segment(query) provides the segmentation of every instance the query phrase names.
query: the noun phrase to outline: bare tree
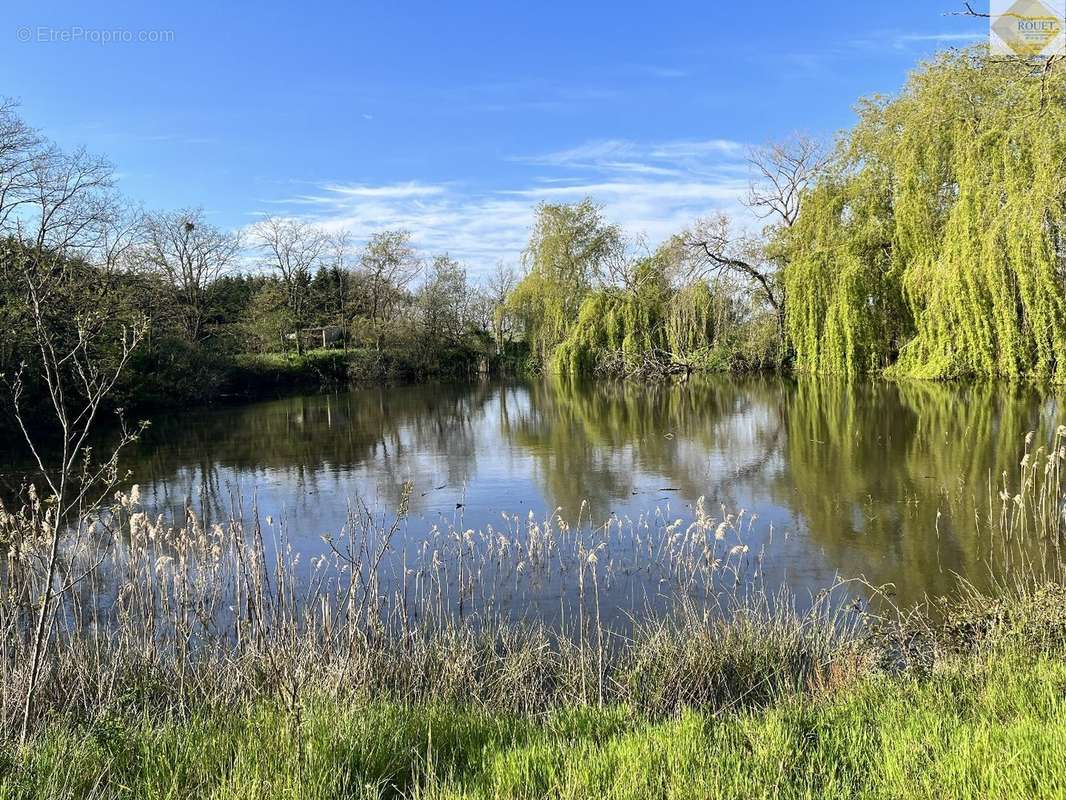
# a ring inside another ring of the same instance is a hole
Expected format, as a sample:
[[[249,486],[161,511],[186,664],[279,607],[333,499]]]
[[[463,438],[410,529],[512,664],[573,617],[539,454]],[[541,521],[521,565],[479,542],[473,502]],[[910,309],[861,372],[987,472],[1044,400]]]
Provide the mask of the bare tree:
[[[228,270],[237,259],[240,249],[239,234],[222,231],[206,222],[202,208],[152,214],[145,220],[146,238],[145,256],[148,265],[165,278],[177,294],[179,313],[186,338],[191,342],[198,342],[203,337],[206,312],[205,300],[208,287]]]
[[[45,151],[46,144],[37,132],[26,124],[17,113],[17,104],[12,100],[0,98],[0,229],[8,231],[14,212],[22,205],[30,202],[32,194],[29,190],[35,179],[37,158]]]
[[[136,242],[137,225],[111,195],[112,173],[108,164],[81,151],[67,154],[36,136],[15,117],[10,104],[0,109],[0,202],[0,269],[7,284],[18,287],[20,306],[35,351],[32,365],[24,362],[11,381],[13,413],[49,493],[26,536],[42,548],[30,644],[20,738],[25,742],[58,602],[81,578],[59,570],[64,544],[85,534],[85,518],[99,507],[116,482],[118,451],[137,435],[124,427],[119,443],[106,460],[94,463],[87,442],[102,409],[147,328],[142,317],[116,313],[114,279]],[[33,369],[44,389],[45,402],[26,407],[26,378]],[[46,450],[37,437],[50,416],[57,435]]]
[[[729,272],[752,284],[764,300],[779,318],[783,320],[785,299],[777,266],[763,260],[761,243],[750,237],[738,236],[733,233],[730,219],[724,212],[698,220],[691,230],[684,234],[687,246],[697,248],[697,256],[690,273],[692,277],[706,278],[714,273]]]
[[[809,136],[798,134],[785,141],[752,150],[748,157],[753,173],[746,203],[759,218],[768,220],[768,228],[791,228],[799,217],[805,194],[825,172],[830,160],[823,147]],[[728,271],[754,284],[777,318],[779,337],[783,338],[786,296],[780,277],[780,264],[767,257],[763,242],[751,236],[737,236],[733,234],[729,218],[721,213],[698,221],[692,229],[682,234],[683,243],[697,252],[702,267],[709,272]]]
[[[790,228],[798,217],[804,194],[823,173],[828,163],[828,155],[819,141],[805,134],[797,134],[789,139],[751,150],[748,159],[755,175],[749,186],[747,205],[760,217]]]
[[[470,320],[471,295],[465,268],[457,261],[446,254],[435,256],[429,270],[427,278],[419,291],[417,298],[426,345],[436,346],[442,343],[455,343],[461,338],[464,328]]]
[[[639,292],[657,277],[654,271],[645,268],[653,256],[644,235],[627,236],[620,233],[615,246],[604,256],[603,267],[604,277],[607,284],[621,287],[630,292]]]
[[[501,352],[511,331],[511,327],[505,310],[507,298],[518,284],[518,274],[512,266],[500,261],[486,281],[485,286],[485,291],[490,308],[493,330],[493,335],[497,355]]]
[[[352,247],[351,236],[348,231],[342,231],[328,236],[323,264],[328,280],[329,289],[327,295],[320,298],[326,308],[333,310],[337,322],[345,329],[344,340],[347,347],[348,334],[351,318],[353,301],[352,258]]]
[[[253,227],[252,239],[266,257],[266,265],[278,275],[286,290],[287,303],[296,328],[294,332],[298,353],[303,354],[301,332],[305,324],[307,305],[312,274],[328,251],[330,239],[323,231],[307,222],[288,218],[270,217]]]

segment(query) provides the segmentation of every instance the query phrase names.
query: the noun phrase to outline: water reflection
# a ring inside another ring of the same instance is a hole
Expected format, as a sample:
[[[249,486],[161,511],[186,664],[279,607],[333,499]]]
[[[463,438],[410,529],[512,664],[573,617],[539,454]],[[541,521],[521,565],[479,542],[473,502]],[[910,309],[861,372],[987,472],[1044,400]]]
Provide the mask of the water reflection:
[[[758,514],[753,551],[764,551],[763,576],[770,585],[787,584],[801,592],[820,589],[837,577],[862,575],[875,584],[892,582],[902,603],[950,589],[957,573],[984,584],[987,546],[974,517],[988,512],[988,481],[1015,468],[1028,430],[1045,442],[1062,419],[1058,399],[1018,387],[869,383],[721,377],[679,385],[591,384],[558,381],[388,388],[289,398],[246,406],[158,416],[147,435],[125,457],[149,508],[177,514],[189,503],[211,518],[230,515],[237,498],[287,522],[289,539],[308,555],[322,551],[321,536],[341,530],[350,500],[386,508],[395,505],[407,480],[414,484],[407,536],[417,538],[436,523],[476,529],[500,522],[500,512],[543,515],[557,508],[567,520],[639,515],[662,507],[665,518],[687,518],[698,497],[706,497],[708,507]]]
[[[880,384],[843,384],[804,382],[790,394],[787,411],[787,473],[791,491],[777,493],[778,502],[787,502],[802,530],[842,575],[867,574],[874,582],[895,582],[901,599],[912,602],[926,592],[942,593],[954,586],[956,573],[987,587],[987,540],[979,534],[977,517],[988,518],[989,481],[997,481],[1004,471],[1014,476],[1026,434],[1034,430],[1037,442],[1049,441],[1060,416],[1058,403],[1029,390],[1006,386],[951,387],[928,383]]]

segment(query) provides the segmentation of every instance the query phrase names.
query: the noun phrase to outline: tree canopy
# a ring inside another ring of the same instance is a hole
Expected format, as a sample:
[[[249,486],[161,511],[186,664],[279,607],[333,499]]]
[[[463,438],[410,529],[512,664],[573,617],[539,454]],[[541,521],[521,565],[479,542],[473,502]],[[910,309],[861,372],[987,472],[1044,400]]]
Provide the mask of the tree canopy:
[[[789,255],[784,279],[790,300],[786,322],[800,371],[855,372],[886,368],[890,375],[940,379],[990,377],[1066,380],[1066,276],[1063,245],[1063,214],[1066,197],[1066,110],[1062,69],[1035,71],[1026,62],[996,60],[976,50],[944,53],[914,72],[897,98],[871,98],[859,104],[859,122],[841,141],[832,171],[811,189],[802,213],[778,243]]]

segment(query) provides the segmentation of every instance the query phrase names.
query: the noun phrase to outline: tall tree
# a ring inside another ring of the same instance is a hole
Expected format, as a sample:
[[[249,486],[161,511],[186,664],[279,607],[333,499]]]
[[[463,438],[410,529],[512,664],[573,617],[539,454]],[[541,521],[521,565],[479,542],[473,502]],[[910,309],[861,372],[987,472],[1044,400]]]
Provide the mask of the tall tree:
[[[376,349],[380,350],[385,333],[394,320],[401,303],[414,280],[423,269],[422,262],[412,244],[410,233],[404,230],[392,230],[374,234],[366,244],[360,258],[360,265],[363,289],[366,294],[371,333]]]
[[[782,274],[782,251],[776,244],[783,231],[792,228],[798,219],[804,199],[815,182],[825,174],[829,159],[824,149],[817,140],[801,133],[787,139],[749,152],[749,163],[753,172],[746,203],[756,215],[768,222],[760,236],[736,234],[727,215],[720,213],[698,220],[692,229],[682,234],[681,239],[699,254],[706,272],[730,272],[750,283],[775,314],[780,340],[785,340],[786,294]]]
[[[534,225],[524,256],[527,272],[508,299],[508,311],[523,321],[530,344],[541,364],[548,364],[555,347],[564,339],[587,293],[602,281],[607,263],[624,247],[620,229],[604,220],[601,208],[588,199],[575,204],[539,204]]]
[[[322,317],[324,321],[347,328],[350,323],[354,305],[355,283],[351,270],[352,255],[351,238],[348,232],[343,232],[329,236],[321,263],[312,281],[312,295],[316,310]]]
[[[511,330],[510,316],[507,312],[506,305],[508,298],[515,288],[518,282],[518,275],[512,266],[500,261],[489,276],[485,284],[484,290],[491,315],[492,330],[497,354],[503,351],[510,336]]]
[[[419,292],[418,297],[425,340],[437,344],[455,344],[462,335],[467,318],[467,309],[470,293],[465,270],[459,262],[445,254],[434,257],[426,280]]]
[[[1066,94],[1066,71],[1055,64],[1035,72],[1027,60],[990,57],[983,49],[946,52],[910,76],[903,91],[894,98],[877,97],[859,104],[859,121],[843,141],[838,167],[806,195],[803,211],[788,237],[789,332],[801,371],[856,372],[889,367],[895,374],[922,378],[1029,377],[1066,382],[1066,203],[1066,104],[1043,101]]]
[[[295,328],[293,332],[298,353],[303,354],[302,333],[307,321],[307,308],[312,276],[327,250],[329,238],[324,232],[309,223],[289,218],[271,217],[255,225],[252,232],[253,241],[264,255],[266,266],[275,272],[285,289],[288,309]]]
[[[232,267],[240,251],[239,234],[222,231],[206,222],[202,208],[181,211],[156,213],[147,217],[145,225],[146,238],[145,259],[148,265],[165,279],[174,292],[184,335],[191,343],[199,342],[204,336],[204,322],[207,314],[206,298],[209,287]]]

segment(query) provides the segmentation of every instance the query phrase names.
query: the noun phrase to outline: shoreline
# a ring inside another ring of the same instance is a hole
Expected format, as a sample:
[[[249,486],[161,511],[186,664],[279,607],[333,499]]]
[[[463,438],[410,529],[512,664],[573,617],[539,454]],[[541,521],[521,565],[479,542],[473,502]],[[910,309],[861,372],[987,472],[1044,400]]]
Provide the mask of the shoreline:
[[[681,645],[692,659],[658,649],[643,680],[657,672],[660,688],[733,683],[730,691],[656,710],[638,702],[578,696],[525,707],[465,691],[474,682],[497,683],[514,670],[537,670],[518,650],[499,649],[517,633],[497,632],[474,659],[425,672],[422,693],[363,688],[330,679],[331,668],[284,682],[271,679],[299,673],[263,654],[238,668],[275,686],[250,686],[228,697],[209,698],[211,674],[167,675],[146,665],[126,676],[114,700],[87,717],[52,715],[22,750],[8,740],[0,747],[0,792],[6,797],[432,797],[436,798],[637,797],[1052,797],[1066,790],[1066,594],[1066,584],[1052,584],[993,602],[976,594],[955,600],[943,624],[910,613],[886,629],[883,641],[850,642],[828,659],[771,686],[750,655],[760,648],[768,669],[781,633],[764,620],[739,638],[736,623],[719,629],[718,647]],[[885,653],[910,649],[911,659],[893,664]]]

